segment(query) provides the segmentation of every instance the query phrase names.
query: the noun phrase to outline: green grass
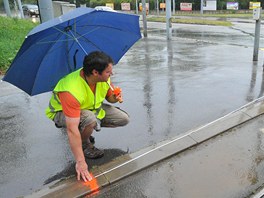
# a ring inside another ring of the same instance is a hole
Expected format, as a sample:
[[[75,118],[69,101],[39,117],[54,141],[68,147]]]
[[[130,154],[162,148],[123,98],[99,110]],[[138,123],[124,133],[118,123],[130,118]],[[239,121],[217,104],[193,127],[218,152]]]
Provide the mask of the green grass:
[[[247,13],[206,13],[200,14],[199,11],[194,12],[182,11],[176,11],[176,14],[172,16],[178,17],[176,16],[182,16],[199,17],[209,17],[226,18],[241,18],[252,19],[252,13],[251,11]],[[165,16],[166,13],[165,12],[161,12],[158,14]]]
[[[228,21],[221,21],[215,20],[203,19],[195,18],[197,19],[192,18],[188,18],[182,19],[172,18],[172,23],[176,23],[193,24],[209,25],[226,26],[232,26],[232,23]],[[146,20],[150,21],[161,22],[165,22],[166,20],[166,18],[164,17],[151,17]]]
[[[0,15],[0,75],[2,72],[2,74],[7,70],[19,49],[23,42],[25,38],[25,37],[32,28],[36,26],[33,22],[26,20],[19,19],[15,18],[1,17]]]
[[[252,16],[253,18],[252,13],[246,13],[244,14],[205,14],[201,15],[200,13],[200,15],[196,15],[196,16],[207,17],[211,17],[226,18],[250,18],[251,20]]]
[[[229,14],[231,13],[227,14],[208,14],[192,13],[185,13],[187,14],[183,13],[184,14],[178,13],[180,14],[176,14],[175,16],[179,15],[180,16],[189,16],[204,17],[210,17],[225,18],[247,18],[251,19],[252,17],[252,13],[239,13]]]

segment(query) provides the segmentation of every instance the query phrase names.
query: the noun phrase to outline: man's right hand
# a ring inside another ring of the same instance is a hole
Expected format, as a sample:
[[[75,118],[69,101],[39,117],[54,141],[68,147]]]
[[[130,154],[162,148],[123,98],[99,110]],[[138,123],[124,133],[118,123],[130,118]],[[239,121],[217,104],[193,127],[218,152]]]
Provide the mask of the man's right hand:
[[[81,177],[84,181],[84,182],[91,181],[92,179],[92,177],[88,171],[88,166],[86,162],[84,161],[78,161],[77,163],[76,161],[76,166],[75,166],[77,174],[77,180],[80,180]]]

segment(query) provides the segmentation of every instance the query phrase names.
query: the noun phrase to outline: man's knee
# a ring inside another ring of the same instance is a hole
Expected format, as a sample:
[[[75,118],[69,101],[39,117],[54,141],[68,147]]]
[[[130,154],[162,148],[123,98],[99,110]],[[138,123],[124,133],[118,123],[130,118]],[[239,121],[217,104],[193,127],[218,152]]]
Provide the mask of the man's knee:
[[[129,120],[129,115],[125,112],[119,109],[116,109],[115,115],[106,117],[101,121],[101,126],[104,127],[117,127],[124,126],[128,124],[130,119]]]
[[[120,116],[118,116],[113,120],[113,124],[117,126],[124,126],[128,124],[130,119],[129,120],[129,115],[125,112],[121,110],[120,109],[119,115]]]
[[[81,113],[80,119],[80,123],[79,127],[81,132],[85,129],[86,130],[88,130],[89,127],[91,130],[95,127],[96,123],[96,118],[93,112],[92,112],[88,110],[82,110]]]
[[[124,126],[128,124],[130,119],[129,118],[128,114],[124,113],[124,115],[123,115],[121,120],[120,121],[119,126]]]
[[[96,125],[96,121],[91,123],[87,125],[84,125],[83,127],[83,131],[80,132],[83,132],[92,133]]]

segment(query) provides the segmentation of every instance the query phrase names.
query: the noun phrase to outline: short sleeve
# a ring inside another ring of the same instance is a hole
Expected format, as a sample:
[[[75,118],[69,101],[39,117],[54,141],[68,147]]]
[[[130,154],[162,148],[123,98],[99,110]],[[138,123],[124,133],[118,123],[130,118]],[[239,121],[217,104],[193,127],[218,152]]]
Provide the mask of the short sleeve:
[[[78,101],[73,95],[68,92],[61,92],[57,94],[61,102],[63,113],[68,117],[75,118],[80,117],[80,111],[81,113],[80,105]]]

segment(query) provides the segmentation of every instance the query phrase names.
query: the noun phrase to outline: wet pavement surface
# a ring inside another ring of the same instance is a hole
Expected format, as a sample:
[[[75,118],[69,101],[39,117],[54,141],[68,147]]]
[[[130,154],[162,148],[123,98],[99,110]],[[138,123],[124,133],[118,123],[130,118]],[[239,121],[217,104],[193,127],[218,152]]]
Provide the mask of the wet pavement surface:
[[[262,115],[241,125],[229,130],[223,134],[191,148],[175,156],[163,161],[121,181],[108,187],[104,188],[95,194],[86,197],[99,197],[97,198],[114,197],[118,198],[125,197],[135,197],[139,198],[148,197],[171,197],[175,198],[190,197],[196,197],[200,198],[205,197],[224,198],[243,198],[250,197],[256,189],[260,188],[264,183],[264,177],[263,173],[264,169],[264,116]]]
[[[112,79],[114,83],[122,88],[124,93],[124,103],[118,105],[130,114],[131,122],[125,127],[113,129],[104,129],[100,132],[94,134],[97,147],[105,149],[107,155],[102,159],[88,162],[90,167],[106,162],[119,155],[133,152],[183,133],[189,130],[212,121],[263,95],[264,88],[263,69],[263,55],[260,50],[258,62],[252,63],[253,51],[253,38],[251,34],[254,30],[254,26],[246,24],[236,24],[235,28],[174,24],[175,31],[172,41],[166,40],[163,28],[164,24],[150,23],[149,38],[144,38],[134,45],[114,68],[115,74]],[[42,94],[38,96],[30,97],[19,90],[4,82],[0,83],[0,160],[0,191],[2,197],[15,197],[30,194],[44,185],[57,179],[65,178],[74,174],[74,166],[73,157],[69,148],[65,131],[55,128],[54,124],[44,116],[44,111],[49,101],[50,93]]]

